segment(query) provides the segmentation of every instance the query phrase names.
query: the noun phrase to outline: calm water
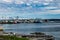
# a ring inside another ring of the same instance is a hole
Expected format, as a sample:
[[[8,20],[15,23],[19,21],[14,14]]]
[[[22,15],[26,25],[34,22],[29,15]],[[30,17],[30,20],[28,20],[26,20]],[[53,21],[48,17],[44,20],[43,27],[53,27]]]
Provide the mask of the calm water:
[[[43,32],[47,34],[52,35],[54,36],[56,40],[60,40],[60,23],[55,24],[57,23],[53,24],[49,23],[51,24],[43,23],[44,24],[38,23],[22,23],[20,24],[0,24],[2,26],[3,26],[5,32],[13,32],[23,34],[21,33],[26,34],[28,34],[32,32]]]

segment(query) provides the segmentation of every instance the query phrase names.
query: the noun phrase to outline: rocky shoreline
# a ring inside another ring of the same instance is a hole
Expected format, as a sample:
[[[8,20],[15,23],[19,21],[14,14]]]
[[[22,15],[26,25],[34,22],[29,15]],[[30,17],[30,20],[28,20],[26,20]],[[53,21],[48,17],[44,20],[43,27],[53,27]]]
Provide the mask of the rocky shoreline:
[[[24,39],[25,38],[29,40],[55,40],[55,38],[51,35],[46,35],[45,33],[39,32],[30,33],[29,35],[23,34],[19,34],[11,32],[7,33],[2,31],[0,31],[0,36],[8,36],[13,37],[11,36],[15,37],[14,36],[18,38],[23,38]],[[8,38],[7,37],[7,39],[8,39]]]

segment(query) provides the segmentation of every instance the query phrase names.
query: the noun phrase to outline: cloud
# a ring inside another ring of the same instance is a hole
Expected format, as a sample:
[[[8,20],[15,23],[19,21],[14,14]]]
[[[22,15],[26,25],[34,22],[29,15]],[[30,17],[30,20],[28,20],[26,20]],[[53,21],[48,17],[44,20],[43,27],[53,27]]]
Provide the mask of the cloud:
[[[21,1],[15,1],[15,4],[23,4],[25,2]]]
[[[14,0],[2,0],[5,2],[9,2],[10,3]]]
[[[36,3],[40,3],[44,1],[45,3],[45,1],[48,2],[53,1],[51,0],[44,0],[46,1],[42,0],[1,0],[3,1],[0,0],[0,2],[6,2],[10,3],[14,2],[18,4],[21,3],[25,2],[28,3],[30,2],[31,4],[31,2]]]
[[[46,3],[42,3],[45,5],[49,5],[49,3],[45,2]]]
[[[45,0],[46,2],[50,2],[54,0]]]
[[[54,9],[58,9],[58,7],[53,7],[49,6],[51,7],[47,6],[49,7],[43,7],[46,9],[50,10]]]
[[[44,14],[60,14],[60,10],[46,10],[39,13],[46,15]]]
[[[51,11],[47,11],[53,14],[60,14],[60,10],[49,10]]]

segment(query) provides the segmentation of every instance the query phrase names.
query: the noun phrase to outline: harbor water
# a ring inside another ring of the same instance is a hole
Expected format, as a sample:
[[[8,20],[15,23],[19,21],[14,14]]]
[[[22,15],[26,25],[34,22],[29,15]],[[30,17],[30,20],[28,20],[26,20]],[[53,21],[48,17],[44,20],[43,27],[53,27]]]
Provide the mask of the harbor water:
[[[48,24],[50,23],[21,23],[19,24],[0,24],[0,26],[2,26],[4,30],[4,32],[12,32],[22,34],[28,34],[32,32],[42,32],[47,34],[48,35],[53,35],[55,38],[55,40],[60,40],[60,23],[56,23],[50,24],[52,23]]]

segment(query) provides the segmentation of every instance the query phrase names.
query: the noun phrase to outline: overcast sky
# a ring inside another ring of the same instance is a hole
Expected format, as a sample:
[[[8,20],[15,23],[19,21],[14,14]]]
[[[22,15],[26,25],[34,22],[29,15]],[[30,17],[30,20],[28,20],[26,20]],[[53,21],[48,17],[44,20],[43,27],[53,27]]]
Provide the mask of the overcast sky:
[[[43,18],[41,19],[46,18],[60,18],[60,8],[59,10],[60,5],[60,1],[58,0],[0,0],[0,16],[1,20],[3,18],[10,18],[8,17],[16,18],[14,17],[19,16],[21,18]]]

